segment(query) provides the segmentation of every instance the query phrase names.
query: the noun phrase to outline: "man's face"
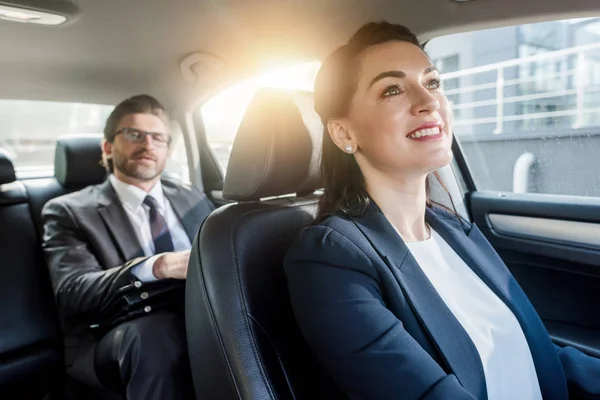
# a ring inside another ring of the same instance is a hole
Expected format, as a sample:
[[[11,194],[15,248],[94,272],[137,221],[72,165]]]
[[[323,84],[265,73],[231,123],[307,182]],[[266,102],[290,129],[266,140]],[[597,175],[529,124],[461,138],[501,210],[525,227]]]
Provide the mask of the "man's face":
[[[104,143],[105,154],[112,157],[115,175],[125,181],[134,180],[145,182],[159,178],[165,167],[169,151],[169,145],[153,139],[152,135],[146,135],[139,144],[127,139],[127,135],[120,130],[124,128],[132,128],[141,131],[168,135],[167,128],[162,119],[152,114],[131,114],[122,118],[117,127],[116,132],[121,132],[115,136],[113,143]]]

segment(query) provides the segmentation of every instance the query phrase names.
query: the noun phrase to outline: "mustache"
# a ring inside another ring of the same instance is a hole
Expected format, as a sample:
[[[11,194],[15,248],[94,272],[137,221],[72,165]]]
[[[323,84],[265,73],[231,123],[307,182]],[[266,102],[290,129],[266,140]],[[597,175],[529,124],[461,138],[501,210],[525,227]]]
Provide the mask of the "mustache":
[[[141,151],[140,151],[133,153],[131,158],[135,159],[140,158],[150,158],[156,161],[156,156],[154,153],[143,150]]]

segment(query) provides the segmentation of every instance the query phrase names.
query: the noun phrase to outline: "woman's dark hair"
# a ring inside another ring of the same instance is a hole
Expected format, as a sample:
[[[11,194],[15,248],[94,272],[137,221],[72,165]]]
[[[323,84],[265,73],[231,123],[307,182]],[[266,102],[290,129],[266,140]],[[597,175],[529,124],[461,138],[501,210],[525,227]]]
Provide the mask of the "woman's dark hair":
[[[364,214],[369,206],[370,198],[367,192],[363,175],[353,155],[344,153],[334,143],[328,133],[327,124],[330,119],[341,118],[348,114],[351,101],[357,88],[361,66],[360,59],[363,52],[371,46],[394,41],[407,42],[423,49],[417,38],[407,27],[386,22],[371,22],[362,26],[350,39],[348,43],[336,49],[325,59],[315,81],[314,93],[315,109],[319,115],[324,126],[321,165],[321,172],[324,182],[324,194],[319,205],[318,220],[333,214],[341,214],[349,216],[359,216]]]

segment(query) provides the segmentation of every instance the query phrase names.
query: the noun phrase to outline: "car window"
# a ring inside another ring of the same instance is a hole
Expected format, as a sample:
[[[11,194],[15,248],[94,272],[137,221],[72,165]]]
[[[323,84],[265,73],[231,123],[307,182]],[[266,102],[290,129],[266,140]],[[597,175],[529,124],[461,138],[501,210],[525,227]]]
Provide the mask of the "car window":
[[[600,144],[600,17],[512,26],[451,35],[431,40],[426,47],[427,52],[442,74],[446,94],[453,106],[454,114],[453,130],[466,158],[471,173],[479,190],[488,190],[588,196],[600,196],[600,175],[596,171]]]
[[[12,158],[16,173],[18,178],[48,176],[53,174],[55,145],[57,138],[68,134],[87,135],[97,135],[102,133],[107,118],[115,106],[109,105],[40,101],[0,99],[0,147],[6,149]],[[167,170],[172,176],[180,178],[185,181],[189,181],[189,172],[184,141],[180,131],[174,135],[171,157],[167,165]]]
[[[232,146],[238,129],[246,109],[254,94],[260,87],[271,87],[287,89],[298,91],[312,92],[315,78],[321,62],[310,62],[268,73],[223,90],[201,106],[198,110],[201,114],[207,141],[217,160],[221,170],[225,174]]]
[[[23,176],[41,174],[51,174],[53,170],[55,143],[58,137],[69,134],[97,134],[102,132],[104,124],[113,107],[108,105],[71,103],[6,99],[0,101],[0,146],[8,151],[12,158],[17,175]]]

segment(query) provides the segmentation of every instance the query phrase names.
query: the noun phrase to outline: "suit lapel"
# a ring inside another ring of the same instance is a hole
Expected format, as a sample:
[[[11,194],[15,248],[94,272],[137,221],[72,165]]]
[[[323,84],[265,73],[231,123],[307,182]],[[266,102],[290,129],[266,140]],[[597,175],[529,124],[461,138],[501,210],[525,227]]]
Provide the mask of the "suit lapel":
[[[203,221],[201,217],[197,216],[197,210],[191,198],[182,194],[178,188],[163,183],[163,192],[169,201],[183,226],[186,233],[192,243],[199,228],[199,221]]]
[[[490,254],[484,254],[479,250],[477,245],[472,242],[471,236],[475,236],[475,229],[471,229],[466,235],[458,223],[452,220],[444,220],[443,217],[437,216],[432,210],[426,209],[426,221],[448,244],[460,257],[484,282],[501,299],[506,303],[510,298],[510,288],[512,281],[510,274],[507,271],[500,268],[490,268]]]
[[[355,223],[396,276],[416,315],[440,352],[442,358],[464,388],[479,399],[487,399],[484,371],[477,350],[466,332],[443,301],[395,230],[375,204],[373,202],[365,216],[353,219]]]
[[[429,224],[496,295],[504,302],[517,318],[526,338],[532,355],[542,394],[544,399],[561,398],[567,389],[561,383],[564,379],[564,373],[545,327],[525,294],[497,254],[474,224],[466,236],[457,221],[446,219],[427,209],[426,219]]]
[[[119,251],[124,262],[135,258],[144,256],[143,250],[137,239],[136,233],[111,184],[108,178],[100,187],[98,212],[112,235]]]

